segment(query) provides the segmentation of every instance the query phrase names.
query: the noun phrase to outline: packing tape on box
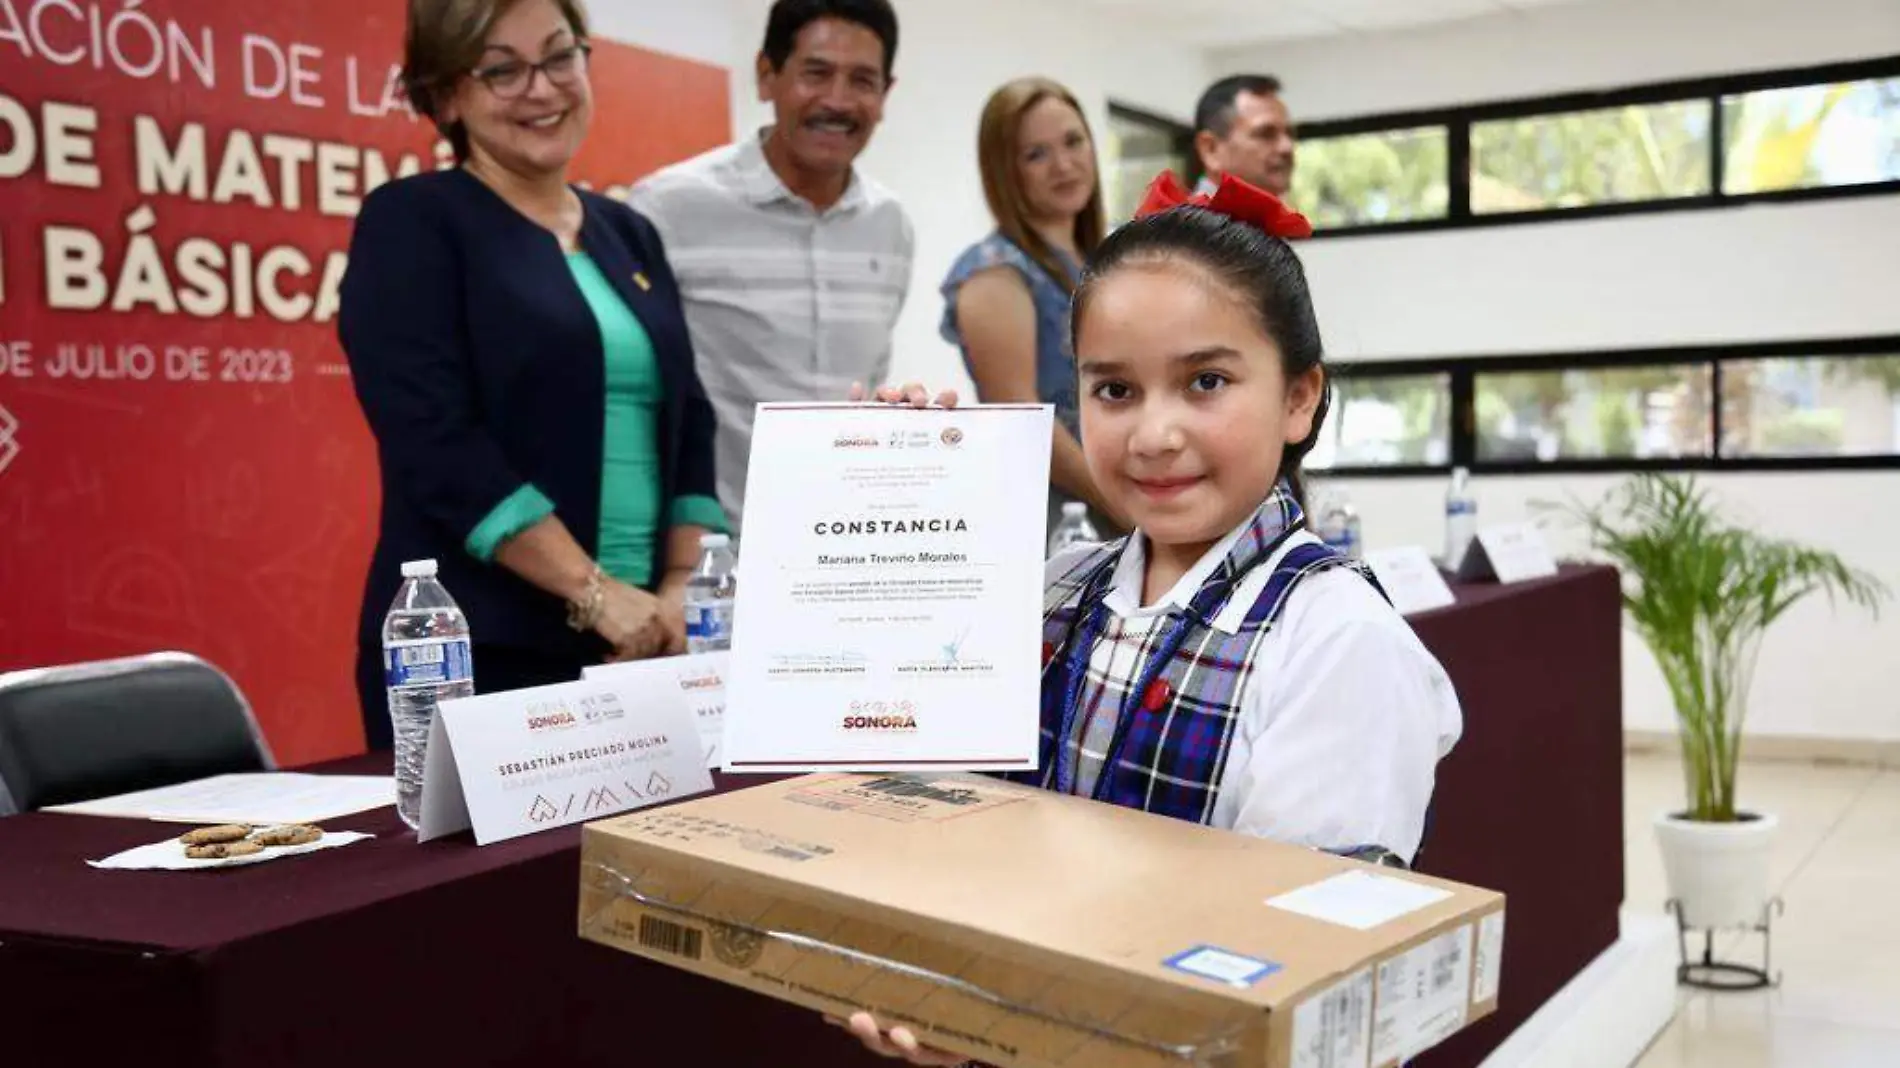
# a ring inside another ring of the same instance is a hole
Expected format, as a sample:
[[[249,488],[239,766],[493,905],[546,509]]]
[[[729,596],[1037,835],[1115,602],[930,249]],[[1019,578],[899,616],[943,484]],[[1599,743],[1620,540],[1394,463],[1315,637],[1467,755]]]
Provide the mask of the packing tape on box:
[[[659,912],[696,922],[730,938],[732,931],[761,945],[769,941],[803,952],[814,952],[890,974],[922,981],[1017,1015],[1061,1027],[1085,1036],[1186,1065],[1204,1065],[1240,1050],[1241,1027],[1191,1043],[1170,1043],[1124,1034],[1085,1018],[1053,1012],[1032,1003],[1014,999],[957,976],[794,932],[765,928],[695,909],[641,890],[634,877],[603,863],[591,862],[596,888],[610,895],[608,902],[588,915],[582,928],[589,933],[603,933],[610,913],[619,901],[628,901],[650,912]],[[877,1012],[880,1006],[856,1004],[857,1008]],[[836,1001],[852,1004],[842,996],[825,994]],[[888,1014],[912,1023],[904,1014]]]

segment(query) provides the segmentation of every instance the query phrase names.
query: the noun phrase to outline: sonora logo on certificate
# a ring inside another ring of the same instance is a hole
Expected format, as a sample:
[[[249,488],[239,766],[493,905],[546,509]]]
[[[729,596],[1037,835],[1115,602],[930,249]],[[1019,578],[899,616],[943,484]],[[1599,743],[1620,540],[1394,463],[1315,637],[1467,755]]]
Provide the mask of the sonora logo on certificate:
[[[917,731],[918,725],[914,706],[910,701],[900,700],[892,702],[878,701],[853,701],[843,721],[843,728],[848,731],[857,730],[890,731]]]

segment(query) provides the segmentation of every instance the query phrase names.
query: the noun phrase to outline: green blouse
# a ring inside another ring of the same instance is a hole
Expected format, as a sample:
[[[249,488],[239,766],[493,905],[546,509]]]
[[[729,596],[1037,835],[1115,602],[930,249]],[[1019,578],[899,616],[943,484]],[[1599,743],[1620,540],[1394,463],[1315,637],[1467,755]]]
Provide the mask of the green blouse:
[[[727,529],[722,507],[711,496],[687,495],[667,503],[660,500],[659,454],[656,429],[663,388],[649,334],[593,260],[582,251],[568,254],[567,264],[600,328],[605,361],[606,403],[597,561],[614,578],[642,588],[651,582],[655,543],[670,526],[691,525],[722,532]],[[491,511],[467,538],[466,549],[479,558],[489,561],[502,543],[554,512],[554,503],[532,484],[526,484]]]

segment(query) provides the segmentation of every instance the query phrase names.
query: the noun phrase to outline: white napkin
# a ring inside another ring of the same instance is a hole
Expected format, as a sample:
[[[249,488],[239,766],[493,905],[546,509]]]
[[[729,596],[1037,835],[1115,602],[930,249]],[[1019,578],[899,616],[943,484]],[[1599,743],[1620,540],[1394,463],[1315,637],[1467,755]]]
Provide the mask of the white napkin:
[[[176,838],[130,849],[98,861],[86,861],[93,868],[117,870],[190,870],[250,865],[301,854],[345,846],[374,836],[362,832],[327,832],[316,842],[295,846],[266,848],[260,853],[220,859],[192,859],[185,856],[185,846]]]

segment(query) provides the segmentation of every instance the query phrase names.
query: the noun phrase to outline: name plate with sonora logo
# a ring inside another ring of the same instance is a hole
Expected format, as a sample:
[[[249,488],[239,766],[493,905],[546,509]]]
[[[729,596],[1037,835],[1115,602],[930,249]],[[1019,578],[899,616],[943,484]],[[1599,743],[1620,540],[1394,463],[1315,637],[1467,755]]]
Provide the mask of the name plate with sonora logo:
[[[701,735],[676,669],[660,660],[647,670],[443,702],[432,724],[424,762],[422,809],[418,840],[425,842],[473,827],[476,842],[483,845],[539,831],[588,821],[711,790]]]
[[[592,681],[617,681],[621,679],[636,679],[655,672],[667,673],[676,680],[693,714],[706,757],[705,766],[710,769],[720,768],[723,757],[723,725],[728,655],[724,652],[711,652],[644,661],[598,665],[584,669],[582,678]]]
[[[742,561],[724,719],[723,766],[727,771],[1027,770],[1037,761],[1042,596],[1052,409],[1039,404],[920,410],[884,405],[765,405],[759,406],[754,425]]]

